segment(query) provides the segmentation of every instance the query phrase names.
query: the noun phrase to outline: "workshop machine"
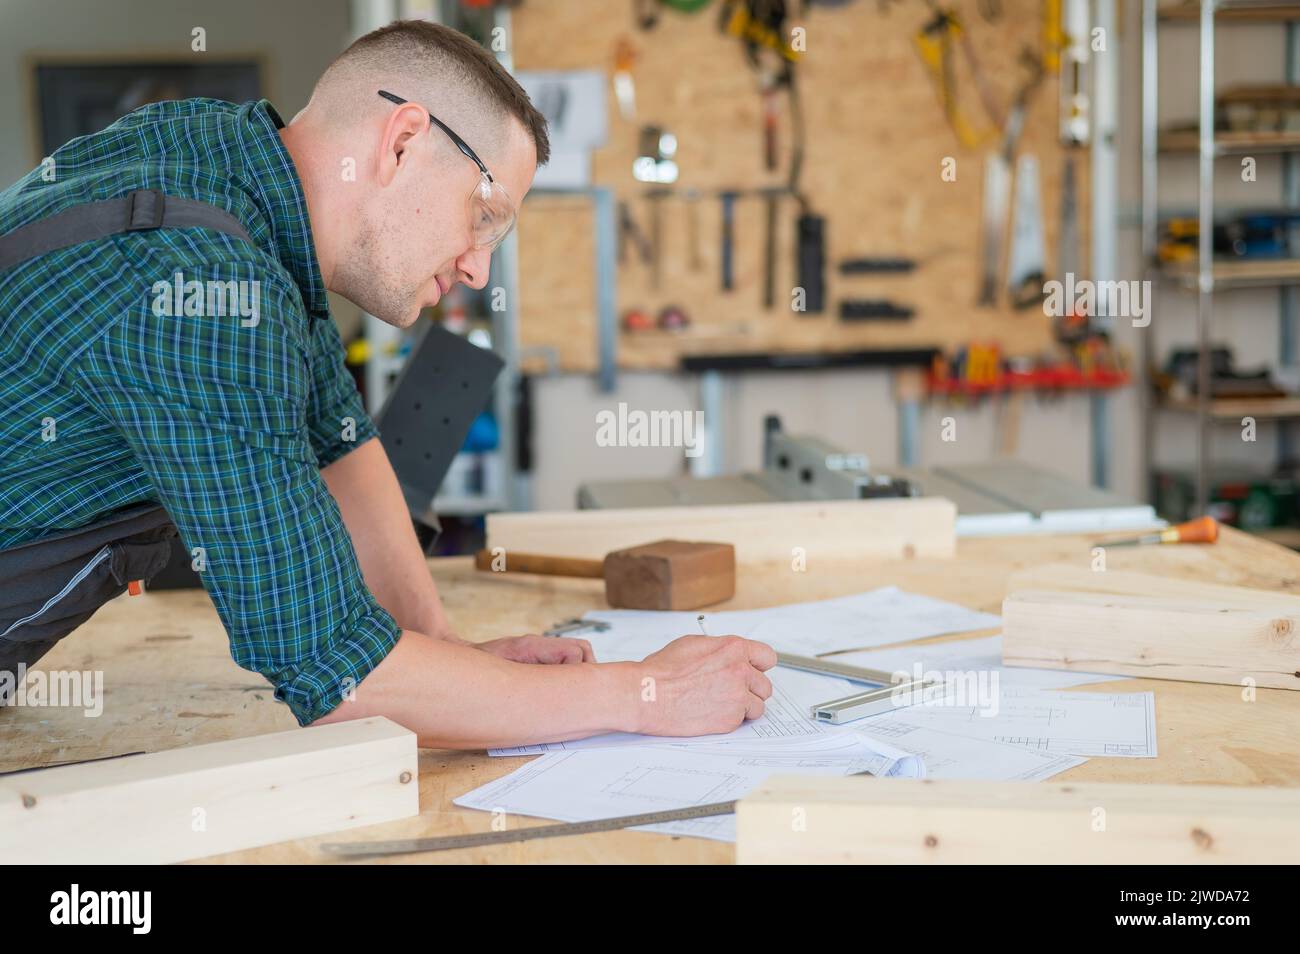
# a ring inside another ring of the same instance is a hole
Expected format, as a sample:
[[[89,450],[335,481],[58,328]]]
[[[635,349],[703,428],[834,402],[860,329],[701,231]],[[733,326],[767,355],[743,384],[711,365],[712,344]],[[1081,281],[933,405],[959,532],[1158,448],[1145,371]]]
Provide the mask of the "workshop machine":
[[[957,534],[967,536],[1046,532],[1092,532],[1101,530],[1146,528],[1163,524],[1152,507],[1016,461],[1006,460],[928,468],[893,467],[885,471],[873,470],[866,454],[846,452],[819,437],[788,434],[775,414],[765,418],[762,470],[718,477],[698,478],[686,476],[654,480],[619,480],[592,482],[580,486],[576,502],[580,509],[692,506],[940,495],[957,505]]]

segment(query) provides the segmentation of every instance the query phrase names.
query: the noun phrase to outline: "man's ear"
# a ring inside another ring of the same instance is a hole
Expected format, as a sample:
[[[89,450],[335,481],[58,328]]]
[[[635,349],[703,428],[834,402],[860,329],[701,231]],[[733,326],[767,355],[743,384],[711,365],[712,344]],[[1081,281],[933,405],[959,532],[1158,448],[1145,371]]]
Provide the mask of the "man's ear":
[[[416,104],[406,103],[393,110],[383,128],[380,148],[377,178],[381,186],[388,186],[396,176],[412,159],[422,136],[427,132],[430,124],[427,112]]]

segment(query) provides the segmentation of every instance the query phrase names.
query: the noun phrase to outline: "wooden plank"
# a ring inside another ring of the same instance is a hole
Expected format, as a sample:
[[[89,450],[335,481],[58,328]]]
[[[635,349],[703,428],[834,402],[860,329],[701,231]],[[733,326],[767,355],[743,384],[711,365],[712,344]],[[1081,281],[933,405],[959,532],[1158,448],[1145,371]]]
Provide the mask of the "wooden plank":
[[[1008,587],[1009,593],[1021,590],[1044,590],[1086,592],[1215,602],[1250,607],[1266,606],[1287,612],[1300,614],[1300,596],[1251,588],[1216,584],[1121,570],[1098,571],[1063,563],[1051,563],[1024,569],[1012,574]]]
[[[1146,785],[1081,782],[1002,782],[841,777],[774,776],[737,804],[738,864],[844,863],[899,864],[965,863],[1076,864],[1295,863],[1300,860],[1300,789],[1276,787],[1243,788],[1207,785]]]
[[[699,507],[641,508],[489,514],[487,518],[487,548],[524,552],[597,559],[614,550],[635,546],[666,537],[733,544],[738,563],[791,562],[801,550],[810,568],[817,559],[951,557],[955,551],[955,506],[943,497],[852,501],[822,501]]]
[[[1300,689],[1300,612],[1262,599],[1257,607],[1239,603],[1151,596],[1119,595],[1040,590],[1022,590],[1011,593],[1003,603],[1003,661],[1008,665],[1119,674],[1151,678],[1245,685],[1248,678],[1258,687]]]
[[[47,769],[0,778],[0,863],[170,863],[418,815],[419,809],[416,734],[384,718],[370,718],[93,763]]]

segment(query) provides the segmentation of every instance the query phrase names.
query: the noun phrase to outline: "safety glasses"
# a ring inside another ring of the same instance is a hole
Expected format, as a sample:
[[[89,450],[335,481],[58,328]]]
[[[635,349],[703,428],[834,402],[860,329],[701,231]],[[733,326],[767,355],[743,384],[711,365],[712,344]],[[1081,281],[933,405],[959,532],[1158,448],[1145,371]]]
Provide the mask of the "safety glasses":
[[[493,177],[477,154],[457,133],[429,112],[430,121],[444,132],[464,155],[474,162],[480,173],[480,181],[468,199],[473,242],[475,248],[493,251],[500,245],[515,223],[515,210],[504,188]],[[406,104],[408,100],[381,89],[378,95],[395,104]]]

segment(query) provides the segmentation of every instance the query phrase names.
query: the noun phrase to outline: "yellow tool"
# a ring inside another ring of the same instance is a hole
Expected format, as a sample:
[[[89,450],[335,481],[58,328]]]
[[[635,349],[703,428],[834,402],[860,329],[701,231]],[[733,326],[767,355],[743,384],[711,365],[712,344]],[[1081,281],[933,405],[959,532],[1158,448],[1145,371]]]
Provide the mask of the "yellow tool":
[[[977,90],[983,96],[986,90],[982,75],[974,58],[973,49],[964,41],[963,28],[954,11],[941,10],[914,36],[914,43],[922,61],[930,72],[937,86],[945,115],[962,145],[971,148],[976,148],[998,137],[996,128],[977,131],[962,112],[957,102],[954,72],[954,45],[960,42],[966,54]],[[985,97],[985,105],[996,124],[1000,120],[996,105]]]

